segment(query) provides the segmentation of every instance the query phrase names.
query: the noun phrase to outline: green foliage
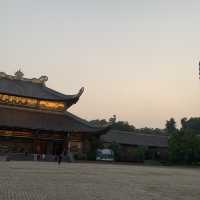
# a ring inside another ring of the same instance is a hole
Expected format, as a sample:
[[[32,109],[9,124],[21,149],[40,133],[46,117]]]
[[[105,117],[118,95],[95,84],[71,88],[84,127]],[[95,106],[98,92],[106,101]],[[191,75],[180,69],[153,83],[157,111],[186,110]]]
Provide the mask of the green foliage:
[[[184,130],[189,129],[194,131],[196,134],[200,134],[200,118],[194,118],[186,119],[188,118],[184,118],[181,120],[182,130]]]
[[[174,118],[170,118],[172,119],[166,121],[166,126],[165,124],[166,128],[166,131],[171,134],[172,133],[176,132],[177,131],[176,124],[176,120],[175,122]]]
[[[79,152],[80,153],[75,153],[74,155],[74,159],[77,160],[86,160],[87,159],[87,155],[83,153]]]
[[[171,162],[175,163],[184,164],[194,164],[200,161],[200,138],[191,130],[183,130],[171,135],[171,136],[169,140],[169,154]]]
[[[182,118],[181,121],[181,125],[183,130],[187,129],[187,118]]]
[[[104,119],[101,120],[97,119],[96,120],[92,120],[91,119],[90,124],[94,126],[98,126],[99,127],[108,125],[108,122]]]
[[[103,145],[100,139],[96,137],[91,137],[90,140],[90,150],[87,155],[88,160],[96,160],[96,153],[97,149],[102,148],[103,148]]]
[[[135,131],[135,127],[134,126],[129,124],[128,122],[124,121],[116,121],[116,117],[115,115],[108,120],[108,121],[104,119],[100,120],[97,119],[95,120],[90,121],[91,124],[95,126],[101,126],[99,127],[105,126],[109,124],[112,124],[112,129],[123,131],[133,131],[131,132]]]
[[[114,116],[109,119],[109,123],[113,124],[116,123],[117,117],[116,119],[116,115],[112,115]]]
[[[152,129],[154,128],[150,128],[146,127],[144,128],[136,129],[137,134],[138,133],[145,134],[151,134],[155,135],[159,134],[163,134],[166,133],[162,130],[158,128]]]
[[[90,121],[91,124],[95,126],[99,126],[100,127],[105,126],[109,124],[112,124],[112,129],[122,131],[127,131],[140,133],[145,134],[162,134],[166,133],[162,130],[158,128],[152,129],[154,128],[149,128],[147,127],[139,129],[136,129],[135,126],[130,124],[126,121],[117,121],[116,117],[114,114],[108,121],[105,119],[100,120],[98,119]]]
[[[143,147],[137,147],[134,151],[134,155],[135,161],[139,162],[143,162],[145,159],[145,148]]]
[[[112,142],[108,148],[113,150],[114,154],[114,157],[115,161],[120,161],[121,159],[121,148],[120,144],[113,142],[113,144]]]
[[[123,152],[122,156],[121,154],[121,159],[122,161],[135,162],[143,162],[145,158],[145,149],[142,147],[130,147],[128,148],[127,148],[125,152]]]
[[[135,131],[135,127],[134,126],[129,124],[128,122],[124,121],[117,121],[119,122],[115,122],[112,126],[113,129],[121,131],[130,131],[134,132]]]
[[[91,151],[87,153],[87,159],[91,161],[95,161],[96,159],[96,151]]]

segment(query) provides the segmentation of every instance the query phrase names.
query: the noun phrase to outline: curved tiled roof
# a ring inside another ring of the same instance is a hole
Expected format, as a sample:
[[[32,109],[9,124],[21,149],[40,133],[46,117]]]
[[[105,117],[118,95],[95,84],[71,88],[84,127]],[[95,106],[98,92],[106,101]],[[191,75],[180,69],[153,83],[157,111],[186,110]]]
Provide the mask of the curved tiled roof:
[[[0,81],[0,93],[18,96],[34,98],[46,100],[61,101],[65,102],[67,106],[68,107],[69,107],[77,102],[83,91],[83,89],[78,92],[80,93],[73,95],[65,95],[49,88],[47,87],[43,84],[35,83],[30,81],[16,80],[12,80],[5,78],[1,78]]]
[[[131,132],[125,131],[111,130],[106,134],[101,136],[101,139],[105,142],[110,143],[114,142],[125,145],[132,145],[140,146],[159,147],[168,147],[168,136],[157,135],[143,134]]]
[[[87,121],[80,118],[68,112],[60,112],[42,111],[31,109],[27,109],[14,107],[4,106],[0,106],[0,127],[11,128],[27,129],[34,130],[53,131],[64,132],[70,132],[93,133],[102,133],[106,132],[109,128],[110,127],[102,127],[100,128],[91,126]]]

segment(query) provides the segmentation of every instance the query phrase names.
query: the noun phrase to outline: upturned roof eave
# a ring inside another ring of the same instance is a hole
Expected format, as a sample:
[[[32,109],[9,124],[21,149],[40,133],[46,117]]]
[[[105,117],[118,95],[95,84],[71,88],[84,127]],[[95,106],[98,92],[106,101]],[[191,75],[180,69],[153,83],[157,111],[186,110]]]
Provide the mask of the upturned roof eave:
[[[43,96],[45,97],[39,97],[35,95],[24,95],[16,93],[14,93],[6,91],[0,90],[0,93],[3,94],[8,95],[15,96],[19,97],[32,98],[40,100],[44,100],[57,101],[67,102],[71,100],[74,100],[76,102],[78,101],[81,95],[78,94],[80,93],[78,93],[74,95],[64,95],[63,93],[63,97],[61,97],[57,96],[56,100],[55,98],[50,98]]]
[[[68,112],[59,112],[39,110],[34,109],[30,108],[22,108],[20,107],[0,105],[1,116],[5,118],[1,118],[0,122],[0,126],[3,127],[13,128],[20,129],[24,129],[36,131],[36,130],[43,131],[63,132],[68,133],[79,133],[96,135],[100,135],[108,131],[110,127],[95,127],[88,125],[88,122]],[[20,113],[22,117],[23,118],[20,117],[19,119]],[[27,122],[25,121],[28,120]]]

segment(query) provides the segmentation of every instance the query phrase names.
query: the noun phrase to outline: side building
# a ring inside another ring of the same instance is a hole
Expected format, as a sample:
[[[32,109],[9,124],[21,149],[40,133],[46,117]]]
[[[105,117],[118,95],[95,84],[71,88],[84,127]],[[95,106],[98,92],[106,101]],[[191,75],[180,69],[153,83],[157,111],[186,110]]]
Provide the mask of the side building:
[[[149,160],[158,160],[163,161],[168,159],[168,136],[162,135],[158,135],[142,134],[133,132],[123,131],[113,130],[109,130],[106,134],[101,136],[101,141],[103,142],[105,147],[108,148],[112,146],[110,145],[118,145],[120,157],[119,159],[122,161],[137,161],[142,155],[142,159]]]
[[[67,111],[68,108],[77,103],[84,90],[82,87],[76,95],[65,95],[47,87],[45,82],[49,79],[45,76],[41,76],[40,78],[31,78],[33,79],[24,78],[24,74],[20,71],[17,71],[14,76],[1,72],[0,75],[0,154],[17,153],[45,155],[54,155],[63,153],[66,154],[69,152],[77,152],[85,154],[90,151],[90,139],[94,137],[96,138],[108,131],[109,127],[104,127],[102,128],[91,126],[87,121],[80,118]]]

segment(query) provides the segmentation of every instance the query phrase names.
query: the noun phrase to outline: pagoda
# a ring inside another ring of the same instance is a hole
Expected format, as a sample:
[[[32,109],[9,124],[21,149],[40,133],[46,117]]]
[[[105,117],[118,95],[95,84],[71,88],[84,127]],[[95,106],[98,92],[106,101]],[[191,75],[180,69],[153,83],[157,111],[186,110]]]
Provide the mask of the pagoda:
[[[66,154],[69,152],[87,153],[90,149],[90,141],[93,137],[97,138],[108,131],[109,127],[95,127],[85,120],[78,117],[67,111],[71,106],[77,103],[85,88],[81,88],[77,94],[73,95],[65,95],[47,87],[46,84],[48,77],[43,75],[39,78],[25,78],[23,73],[19,70],[13,75],[9,75],[3,72],[0,72],[0,153],[23,153],[27,154],[50,155]]]

